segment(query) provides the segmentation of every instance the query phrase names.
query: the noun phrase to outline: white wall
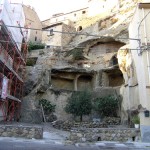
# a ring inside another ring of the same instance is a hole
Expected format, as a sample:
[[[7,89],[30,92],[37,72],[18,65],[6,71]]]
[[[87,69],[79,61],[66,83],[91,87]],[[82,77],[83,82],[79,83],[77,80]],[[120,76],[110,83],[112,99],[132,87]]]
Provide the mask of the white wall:
[[[25,18],[24,15],[22,8],[22,6],[21,5],[17,5],[17,7],[14,7],[14,5],[12,5],[7,1],[9,0],[1,0],[0,3],[0,9],[2,10],[0,14],[0,20],[2,20],[3,21],[5,25],[15,26],[19,26],[18,23],[19,22],[23,27],[24,25]],[[17,45],[19,50],[21,50],[21,44],[20,44],[22,41],[23,36],[22,35],[19,28],[16,28],[8,27],[8,29],[10,32],[13,38]],[[20,13],[18,16],[19,11]]]
[[[150,95],[150,82],[149,78],[150,74],[148,71],[148,67],[149,67],[147,59],[147,55],[149,52],[145,50],[140,54],[139,52],[141,51],[137,50],[131,50],[135,65],[136,69],[137,78],[139,87],[139,94],[140,104],[143,106],[141,107],[148,109],[146,110],[150,110],[150,99],[149,101]],[[130,48],[133,49],[139,49],[145,46],[147,47],[147,43],[149,43],[150,39],[150,35],[149,37],[150,31],[150,27],[149,29],[150,23],[150,15],[148,15],[143,21],[143,19],[149,11],[150,13],[150,7],[146,9],[141,9],[137,8],[132,21],[129,27],[129,37],[131,38],[140,39],[141,41],[140,45],[139,42],[136,40],[130,40]],[[142,139],[144,139],[144,141],[150,141],[150,138],[143,138],[148,136],[146,136],[147,132],[147,129],[150,128],[150,118],[144,116],[144,112],[142,111],[141,110],[140,114],[142,137]],[[148,61],[150,58],[149,56]]]

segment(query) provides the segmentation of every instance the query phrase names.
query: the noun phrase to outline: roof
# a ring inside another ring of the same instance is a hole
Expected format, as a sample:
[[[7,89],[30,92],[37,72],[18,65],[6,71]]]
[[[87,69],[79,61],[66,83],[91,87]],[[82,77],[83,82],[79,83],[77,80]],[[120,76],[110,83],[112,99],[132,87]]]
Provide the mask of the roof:
[[[42,28],[42,29],[46,29],[51,28],[56,26],[61,25],[64,23],[62,22],[58,22],[53,24],[52,24],[48,26]]]
[[[60,12],[60,15],[56,16],[52,16],[51,18],[41,21],[43,22],[52,18],[56,18],[60,16],[62,16],[73,13],[79,11],[84,10],[89,8],[87,7],[80,9],[66,13],[62,14]]]
[[[145,8],[146,9],[150,8],[150,3],[139,3],[138,6],[140,9]]]

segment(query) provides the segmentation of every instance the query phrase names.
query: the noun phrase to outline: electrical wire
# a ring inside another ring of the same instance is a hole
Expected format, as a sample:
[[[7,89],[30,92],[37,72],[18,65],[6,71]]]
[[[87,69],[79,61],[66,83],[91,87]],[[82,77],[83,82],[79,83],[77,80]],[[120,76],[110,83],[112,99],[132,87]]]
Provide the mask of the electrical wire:
[[[94,35],[92,34],[84,33],[70,32],[57,31],[53,30],[54,33],[68,34],[77,35],[91,36],[99,38],[105,38],[105,36]],[[28,29],[38,31],[43,31],[41,32],[46,31],[50,32],[52,30],[48,29],[50,30],[46,29],[41,29],[35,28],[23,27],[19,26],[5,25],[7,27],[17,28],[24,29]],[[115,38],[118,39],[122,39],[131,40],[135,40],[139,41],[139,39],[131,38]],[[0,26],[4,26],[2,25],[0,25]]]
[[[49,45],[50,46],[50,48],[60,48],[61,50],[62,48],[69,48],[71,50],[76,48],[76,49],[83,49],[87,47],[66,47],[66,46],[55,46],[55,45]],[[140,49],[130,49],[131,48],[119,49],[119,50],[125,50],[128,49],[128,50],[140,50]],[[2,42],[2,43],[9,43],[10,41],[0,40],[0,42]],[[143,50],[148,50],[150,48],[150,46],[144,47]],[[15,42],[19,44],[26,44],[27,43]],[[41,44],[37,44],[37,43],[35,43],[36,45],[41,45]],[[44,48],[44,49],[49,49],[49,48]],[[95,48],[90,48],[91,50]],[[67,51],[62,51],[62,52],[67,52]],[[29,43],[27,45],[31,44]],[[34,44],[34,43],[33,43]],[[34,51],[34,50],[33,50]],[[35,51],[36,51],[36,50]]]
[[[63,49],[64,48],[65,49],[69,48],[71,50],[76,48],[76,49],[83,49],[87,47],[66,47],[66,46],[55,46],[55,45],[49,45],[50,46],[50,48],[60,48],[60,49]],[[130,49],[131,48],[119,49],[119,50],[125,50],[128,49],[128,50],[142,50],[137,48],[137,49]],[[0,40],[0,42],[2,42],[2,43],[9,43],[10,41]],[[150,49],[150,46],[144,47],[143,50],[147,50]],[[28,43],[28,44],[27,43],[15,42],[19,44],[27,44],[29,46],[30,43]],[[67,52],[68,50],[67,51],[64,51],[64,50],[63,51],[60,51],[60,50],[58,52],[62,52],[63,53],[63,52]],[[37,44],[37,43],[35,43],[36,45],[41,45],[41,44]],[[90,48],[90,50],[94,49],[94,48]],[[49,48],[44,48],[44,49],[49,49]],[[34,43],[33,44],[34,44]],[[33,51],[34,51],[34,50]],[[36,51],[36,50],[35,50]],[[57,51],[57,50],[56,50]]]

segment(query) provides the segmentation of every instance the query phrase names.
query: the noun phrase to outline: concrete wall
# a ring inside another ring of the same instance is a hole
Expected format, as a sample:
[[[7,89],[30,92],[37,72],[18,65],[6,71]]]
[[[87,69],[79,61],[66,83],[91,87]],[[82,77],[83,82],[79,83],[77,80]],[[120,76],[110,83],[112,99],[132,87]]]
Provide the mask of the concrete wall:
[[[30,6],[27,6],[23,5],[23,8],[26,20],[25,18],[25,26],[29,27],[30,28],[40,29],[40,30],[42,29],[42,25],[40,20],[37,14],[34,9]],[[34,43],[40,43],[42,40],[42,31],[36,30],[28,30],[28,41],[30,41]]]
[[[141,53],[140,54],[140,50],[135,51],[131,51],[132,55],[133,55],[133,59],[135,63],[137,77],[139,88],[139,95],[140,103],[144,109],[150,110],[150,104],[149,100],[150,94],[150,82],[149,61],[150,57],[149,56],[149,52],[145,50]],[[150,33],[149,24],[150,26],[150,18],[149,14],[141,23],[141,21],[145,16],[145,15],[149,13],[150,9],[149,3],[148,6],[146,9],[142,6],[140,7],[144,9],[137,8],[132,21],[131,22],[129,29],[129,34],[130,38],[134,38],[142,40],[140,44],[137,40],[132,40],[130,41],[130,45],[131,49],[135,49],[137,48],[139,49],[141,45],[142,46],[146,45],[146,48],[150,40],[150,37],[146,36]],[[141,109],[140,116],[142,136],[142,140],[146,142],[150,142],[150,138],[146,135],[149,134],[150,134],[149,130],[150,126],[150,121],[149,117],[145,117],[144,114],[144,113]]]

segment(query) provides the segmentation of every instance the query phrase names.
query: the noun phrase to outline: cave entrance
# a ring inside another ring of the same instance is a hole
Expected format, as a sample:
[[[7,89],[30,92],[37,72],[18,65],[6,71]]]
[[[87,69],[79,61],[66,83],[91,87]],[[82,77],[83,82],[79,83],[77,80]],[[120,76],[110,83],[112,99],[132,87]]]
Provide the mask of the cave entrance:
[[[93,88],[93,77],[89,75],[82,75],[78,77],[77,84],[77,89],[80,91],[82,91],[86,89],[87,90],[92,90]]]
[[[120,85],[124,84],[124,80],[123,75],[119,68],[117,69],[105,70],[102,74],[102,86],[109,87],[113,87],[122,86]]]
[[[122,86],[120,85],[124,84],[124,80],[123,75],[120,69],[119,68],[117,56],[117,54],[116,54],[113,56],[112,57],[109,62],[109,66],[106,70],[105,68],[102,74],[102,85],[108,87],[113,87]]]

